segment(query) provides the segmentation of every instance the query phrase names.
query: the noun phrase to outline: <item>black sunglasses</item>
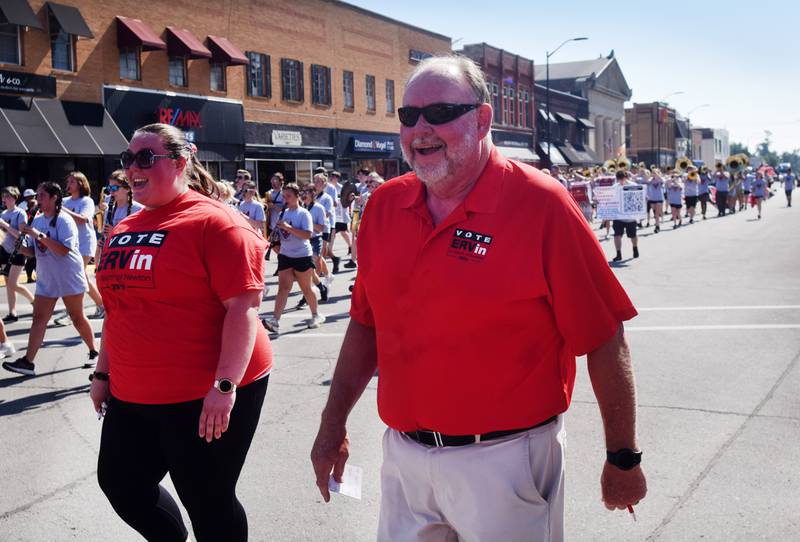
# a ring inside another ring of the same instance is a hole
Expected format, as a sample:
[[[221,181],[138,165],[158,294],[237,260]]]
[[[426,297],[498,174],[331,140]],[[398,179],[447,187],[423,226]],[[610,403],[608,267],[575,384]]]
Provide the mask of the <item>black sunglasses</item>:
[[[421,108],[408,106],[398,108],[398,114],[400,122],[405,126],[412,127],[416,125],[421,114],[430,125],[438,125],[445,124],[452,121],[470,111],[479,107],[482,104],[464,104],[434,103]]]
[[[135,163],[139,169],[148,169],[152,167],[157,160],[165,158],[177,158],[173,155],[166,154],[162,155],[155,154],[151,149],[143,149],[135,153],[125,150],[120,155],[120,163],[124,169],[128,169]]]

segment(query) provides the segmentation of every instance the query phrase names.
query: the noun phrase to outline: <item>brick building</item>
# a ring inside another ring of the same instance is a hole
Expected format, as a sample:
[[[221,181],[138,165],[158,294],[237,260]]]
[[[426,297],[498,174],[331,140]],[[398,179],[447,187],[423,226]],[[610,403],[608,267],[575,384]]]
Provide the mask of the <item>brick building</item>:
[[[632,107],[625,110],[625,125],[627,157],[636,162],[644,162],[648,165],[656,164],[661,168],[675,164],[676,158],[676,114],[675,110],[662,103],[653,102],[641,104],[634,103]]]
[[[288,179],[308,180],[315,166],[337,167],[348,173],[360,166],[370,167],[391,178],[402,168],[396,111],[406,77],[415,63],[428,55],[450,52],[450,39],[335,0],[252,0],[227,4],[210,0],[143,0],[132,3],[119,0],[66,0],[69,5],[33,0],[0,0],[0,116],[0,184],[35,183],[45,179],[59,179],[64,172],[76,167],[87,171],[94,181],[101,178],[114,166],[113,160],[137,126],[161,120],[181,127],[199,148],[199,156],[217,177],[230,178],[243,165],[252,170],[264,190],[273,171],[282,171]],[[46,134],[49,145],[36,143]]]
[[[535,85],[535,95],[538,106],[537,116],[538,136],[536,149],[542,159],[542,164],[581,166],[597,165],[598,158],[588,144],[595,125],[589,120],[589,103],[587,99],[578,95],[553,89],[549,90],[550,104],[550,118],[548,124],[547,99],[547,87],[540,82]]]
[[[538,163],[538,158],[534,152],[535,130],[536,126],[534,96],[534,65],[533,61],[484,43],[466,45],[459,53],[475,61],[482,69],[486,76],[494,112],[492,127],[492,138],[494,143],[506,157],[532,163]]]

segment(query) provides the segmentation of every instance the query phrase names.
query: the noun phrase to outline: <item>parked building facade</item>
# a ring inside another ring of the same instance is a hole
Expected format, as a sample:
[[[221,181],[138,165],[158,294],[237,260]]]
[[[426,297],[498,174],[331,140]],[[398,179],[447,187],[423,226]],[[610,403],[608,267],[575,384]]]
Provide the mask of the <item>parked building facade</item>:
[[[713,168],[717,162],[725,163],[730,154],[729,137],[729,132],[725,129],[711,128],[692,128],[691,133],[694,151],[692,159],[703,161],[709,168]]]
[[[538,165],[538,156],[533,152],[536,133],[536,127],[534,85],[534,61],[484,43],[466,45],[459,53],[475,61],[482,69],[486,77],[494,114],[492,126],[492,138],[494,143],[506,157]]]
[[[628,85],[613,51],[607,56],[592,60],[561,63],[549,63],[549,88],[576,95],[586,99],[588,104],[588,119],[592,126],[587,135],[587,146],[593,151],[598,163],[625,154],[625,119],[624,104],[632,97],[632,90]],[[547,87],[547,68],[545,64],[536,65],[536,82]]]
[[[632,107],[625,110],[626,147],[628,157],[634,162],[645,162],[648,166],[657,165],[661,168],[675,164],[676,156],[676,114],[675,110],[663,104],[656,102],[642,104],[634,103]]]
[[[198,147],[199,157],[217,177],[230,178],[238,167],[250,168],[264,191],[273,172],[280,171],[291,180],[308,181],[315,166],[338,167],[347,175],[361,166],[373,169],[390,178],[402,170],[397,112],[406,76],[417,62],[430,55],[450,52],[450,39],[336,0],[251,0],[236,4],[202,0],[143,0],[133,3],[116,0],[65,0],[69,5],[33,0],[4,0],[0,5],[0,158],[0,183],[15,184],[57,179],[71,168],[86,169],[93,179],[103,179],[136,127],[151,122],[165,122],[179,126]],[[29,143],[41,139],[24,131],[29,124],[48,134],[47,145]],[[93,140],[75,134],[96,131]],[[84,147],[74,148],[73,141],[81,141]]]

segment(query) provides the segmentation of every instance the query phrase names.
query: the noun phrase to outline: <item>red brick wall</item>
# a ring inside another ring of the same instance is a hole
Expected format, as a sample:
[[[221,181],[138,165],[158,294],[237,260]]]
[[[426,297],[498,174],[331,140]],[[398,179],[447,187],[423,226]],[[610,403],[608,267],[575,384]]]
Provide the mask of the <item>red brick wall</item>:
[[[24,66],[0,65],[4,69],[18,70],[56,77],[58,97],[68,100],[102,102],[102,85],[106,84],[229,98],[243,101],[246,120],[329,128],[397,132],[399,125],[395,114],[386,114],[385,79],[395,80],[395,108],[401,103],[404,82],[413,65],[408,59],[409,49],[438,53],[449,53],[449,40],[361,12],[336,2],[317,0],[282,1],[278,0],[215,1],[205,0],[59,0],[79,8],[95,37],[77,39],[77,69],[76,73],[52,70],[47,25],[47,10],[44,0],[30,0],[30,5],[46,30],[29,29],[22,34]],[[207,60],[189,60],[188,88],[171,87],[168,80],[168,59],[165,51],[143,52],[141,59],[141,81],[120,80],[115,19],[117,15],[140,19],[165,40],[165,26],[185,28],[204,43],[207,34],[226,37],[243,52],[250,50],[268,54],[271,58],[272,98],[251,98],[246,95],[246,66],[232,66],[227,68],[227,93],[212,92],[209,87],[209,64]],[[280,59],[286,57],[304,62],[304,102],[290,103],[281,100]],[[331,67],[332,105],[324,107],[311,104],[310,67],[312,63]],[[355,111],[344,111],[342,70],[354,71]],[[376,112],[366,112],[365,77],[368,73],[376,78]]]

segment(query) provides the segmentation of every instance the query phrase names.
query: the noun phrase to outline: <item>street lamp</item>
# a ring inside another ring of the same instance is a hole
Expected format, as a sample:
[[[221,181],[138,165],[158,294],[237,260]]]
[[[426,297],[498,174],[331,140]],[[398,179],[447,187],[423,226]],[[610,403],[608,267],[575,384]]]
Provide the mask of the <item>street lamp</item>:
[[[550,91],[549,68],[549,58],[557,52],[562,47],[567,43],[575,41],[584,41],[588,39],[587,37],[578,37],[567,39],[551,52],[546,52],[546,111],[547,115],[546,124],[547,128],[546,132],[547,136],[547,155],[548,167],[552,164],[550,156],[550,150],[552,145],[551,138],[550,123],[551,125],[550,100]]]
[[[693,160],[694,159],[693,146],[693,139],[691,129],[691,114],[695,111],[702,108],[709,107],[711,105],[706,103],[697,106],[691,109],[687,114],[687,127],[689,138],[689,158]]]
[[[663,167],[660,160],[661,152],[661,132],[660,127],[657,131],[657,141],[656,158],[656,162],[659,168]],[[664,96],[657,101],[656,116],[656,126],[658,123],[658,118],[660,110],[660,106],[661,102],[672,96],[684,94],[684,91],[677,91],[668,94]]]

